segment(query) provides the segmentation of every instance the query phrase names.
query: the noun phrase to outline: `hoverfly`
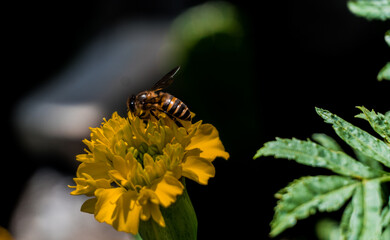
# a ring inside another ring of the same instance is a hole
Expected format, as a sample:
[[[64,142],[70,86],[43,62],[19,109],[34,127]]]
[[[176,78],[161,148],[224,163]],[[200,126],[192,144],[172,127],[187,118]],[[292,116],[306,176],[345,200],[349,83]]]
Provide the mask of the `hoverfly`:
[[[156,112],[163,112],[169,116],[180,128],[182,124],[176,120],[179,119],[185,121],[191,121],[191,113],[189,109],[182,101],[170,94],[165,92],[161,91],[173,83],[174,78],[175,74],[179,71],[180,67],[176,67],[159,80],[150,90],[144,91],[141,92],[128,98],[127,103],[128,110],[132,112],[136,116],[144,120],[150,119],[151,115],[158,119]]]

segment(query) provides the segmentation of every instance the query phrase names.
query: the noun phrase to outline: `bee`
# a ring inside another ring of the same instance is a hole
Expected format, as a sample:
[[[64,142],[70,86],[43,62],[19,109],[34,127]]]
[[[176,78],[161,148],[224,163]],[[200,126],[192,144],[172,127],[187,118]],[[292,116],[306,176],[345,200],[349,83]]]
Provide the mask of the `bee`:
[[[176,67],[168,73],[157,82],[154,85],[150,90],[143,91],[139,93],[128,98],[127,103],[128,111],[130,111],[141,119],[146,120],[151,118],[151,115],[157,119],[158,119],[157,114],[159,112],[164,112],[168,116],[175,121],[175,122],[179,127],[183,126],[176,120],[179,119],[185,121],[191,121],[191,113],[188,107],[179,99],[168,93],[161,91],[173,83],[174,78],[175,74],[179,71],[180,67]]]

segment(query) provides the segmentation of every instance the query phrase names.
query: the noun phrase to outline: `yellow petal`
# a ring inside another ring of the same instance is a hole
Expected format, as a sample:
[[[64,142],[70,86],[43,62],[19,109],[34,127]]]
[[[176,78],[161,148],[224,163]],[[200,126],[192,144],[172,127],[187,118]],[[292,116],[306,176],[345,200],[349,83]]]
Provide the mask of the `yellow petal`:
[[[153,204],[149,204],[149,206],[153,220],[158,223],[161,227],[165,227],[165,222],[161,212],[160,209],[159,205]]]
[[[76,156],[76,160],[82,162],[94,162],[94,159],[92,158],[92,154],[80,154]]]
[[[210,177],[214,177],[215,175],[215,169],[212,163],[208,160],[201,157],[193,156],[188,156],[182,166],[182,175],[193,180],[203,185],[207,185]]]
[[[83,204],[81,208],[81,211],[84,212],[92,214],[94,214],[95,210],[95,207],[97,199],[96,198],[93,198],[86,200]]]
[[[172,176],[173,175],[166,174],[162,179],[155,184],[152,188],[160,201],[160,203],[163,207],[167,207],[169,206],[176,201],[177,196],[182,194],[184,187],[179,180]]]
[[[129,162],[124,159],[123,157],[115,156],[112,159],[113,168],[119,171],[120,174],[124,177],[126,177],[130,169]]]
[[[123,195],[124,191],[122,188],[113,188],[109,189],[97,189],[95,192],[95,196],[97,197],[97,201],[95,207],[95,217],[97,221],[101,222],[105,222],[108,224],[112,225],[114,220],[113,218],[113,214],[116,208],[116,203],[119,198]]]
[[[0,226],[0,239],[3,240],[13,240],[13,239],[10,233],[4,228]]]
[[[74,195],[79,195],[84,194],[88,196],[92,196],[95,190],[99,188],[110,188],[111,186],[111,182],[110,181],[106,179],[102,179],[94,180],[91,178],[75,178],[73,179],[77,185],[75,186],[69,186],[70,188],[74,188],[76,189],[69,194]]]
[[[160,210],[160,203],[159,197],[156,193],[156,192],[150,189],[144,188],[140,191],[140,195],[138,199],[138,203],[142,206],[142,211],[141,209],[140,217],[143,221],[147,221],[152,216],[153,220],[158,223],[161,227],[165,227],[165,223],[164,219]]]
[[[103,162],[98,162],[90,163],[84,162],[80,164],[77,171],[77,175],[78,177],[82,177],[84,172],[90,176],[94,179],[110,179],[110,178],[108,174],[108,167],[107,163]]]
[[[151,215],[151,209],[146,205],[142,207],[142,210],[140,216],[141,220],[145,221],[149,220],[149,219]]]
[[[136,203],[137,193],[132,191],[128,191],[123,194],[121,198],[118,199],[117,204],[117,208],[114,214],[115,219],[112,226],[119,231],[122,231],[130,233],[134,235],[138,233],[140,213],[143,207]]]
[[[213,125],[209,124],[202,124],[198,129],[196,133],[192,138],[190,144],[186,148],[187,151],[192,149],[199,148],[202,152],[200,153],[200,157],[204,158],[212,162],[216,157],[221,157],[225,159],[229,159],[229,154],[225,150],[223,145],[219,138],[219,134],[217,130]]]
[[[139,225],[140,212],[142,208],[139,204],[136,204],[137,193],[132,191],[127,191],[121,188],[115,188],[111,189],[98,189],[95,193],[97,200],[95,207],[95,218],[100,222],[104,222],[111,225],[119,231],[122,231],[134,234],[137,234]]]
[[[120,183],[120,185],[125,186],[127,185],[128,181],[128,180],[124,178],[122,174],[117,170],[109,170],[109,173],[112,178],[116,183]]]

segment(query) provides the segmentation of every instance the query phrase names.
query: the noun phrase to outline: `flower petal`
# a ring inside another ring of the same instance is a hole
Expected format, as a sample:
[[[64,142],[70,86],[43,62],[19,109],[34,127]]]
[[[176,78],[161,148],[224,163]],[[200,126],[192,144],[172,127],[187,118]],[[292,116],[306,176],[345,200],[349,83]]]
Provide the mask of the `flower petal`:
[[[132,191],[126,191],[122,196],[122,197],[118,199],[117,204],[117,208],[114,214],[115,215],[115,219],[113,223],[113,227],[119,231],[122,231],[130,233],[134,235],[138,233],[139,225],[140,213],[143,207],[136,203],[137,193]]]
[[[97,189],[95,192],[95,196],[97,197],[97,201],[95,207],[95,217],[97,221],[101,222],[105,222],[108,224],[112,225],[113,221],[114,221],[113,216],[113,214],[117,206],[116,205],[117,200],[123,195],[124,191],[122,188],[112,188],[110,189]]]
[[[144,188],[140,191],[140,195],[138,199],[138,203],[142,206],[142,209],[140,214],[140,218],[144,221],[150,220],[149,219],[151,215],[153,219],[153,220],[158,223],[161,227],[165,227],[165,223],[164,219],[160,210],[160,201],[155,191],[154,191],[150,189]]]
[[[104,179],[100,179],[96,180],[92,179],[89,175],[86,175],[86,178],[75,178],[73,179],[76,184],[76,186],[69,186],[70,188],[74,188],[76,189],[69,194],[74,195],[79,195],[84,194],[88,196],[92,196],[93,195],[95,190],[99,188],[109,188],[111,187],[110,183],[111,184],[110,180]]]
[[[172,176],[173,175],[166,174],[159,182],[152,187],[152,189],[158,197],[162,206],[166,208],[176,201],[177,196],[182,194],[184,187],[179,180]]]
[[[79,178],[83,176],[83,173],[85,173],[92,177],[92,178],[96,180],[99,179],[110,179],[109,175],[108,174],[108,168],[107,163],[103,162],[98,162],[90,163],[84,162],[80,164],[77,171],[77,177],[79,177]]]
[[[95,207],[95,218],[100,222],[105,222],[113,226],[116,230],[130,233],[137,234],[139,225],[140,212],[142,208],[139,204],[136,203],[137,193],[133,191],[127,191],[122,188],[114,188],[112,189],[98,189],[95,193],[97,200]]]
[[[219,138],[219,134],[217,130],[213,125],[209,124],[202,124],[198,129],[196,133],[192,138],[190,144],[186,148],[187,151],[193,149],[198,148],[202,151],[200,157],[204,158],[212,162],[216,157],[221,157],[225,159],[229,159],[229,154],[225,150],[223,145]]]
[[[160,210],[160,209],[159,205],[153,204],[148,204],[150,205],[150,209],[153,220],[158,223],[161,227],[165,227],[165,221]]]
[[[204,158],[195,156],[188,156],[182,166],[182,175],[193,180],[203,185],[207,185],[210,177],[214,177],[215,175],[215,169],[212,163],[208,160]]]
[[[97,200],[96,198],[92,198],[87,200],[86,200],[81,207],[80,211],[81,210],[82,212],[91,213],[89,214],[94,214],[95,210],[95,207]]]

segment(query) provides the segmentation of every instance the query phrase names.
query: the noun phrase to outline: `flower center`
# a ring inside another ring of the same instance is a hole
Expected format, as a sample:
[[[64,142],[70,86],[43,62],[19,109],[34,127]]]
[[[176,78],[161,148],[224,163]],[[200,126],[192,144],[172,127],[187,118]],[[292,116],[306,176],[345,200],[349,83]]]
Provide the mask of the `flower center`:
[[[135,157],[138,162],[144,167],[144,163],[143,162],[144,156],[146,153],[150,155],[153,159],[155,161],[157,156],[163,154],[161,153],[160,153],[157,146],[153,144],[154,145],[150,145],[150,146],[143,142],[137,147],[139,148],[130,147],[129,151],[133,152],[133,157]]]

